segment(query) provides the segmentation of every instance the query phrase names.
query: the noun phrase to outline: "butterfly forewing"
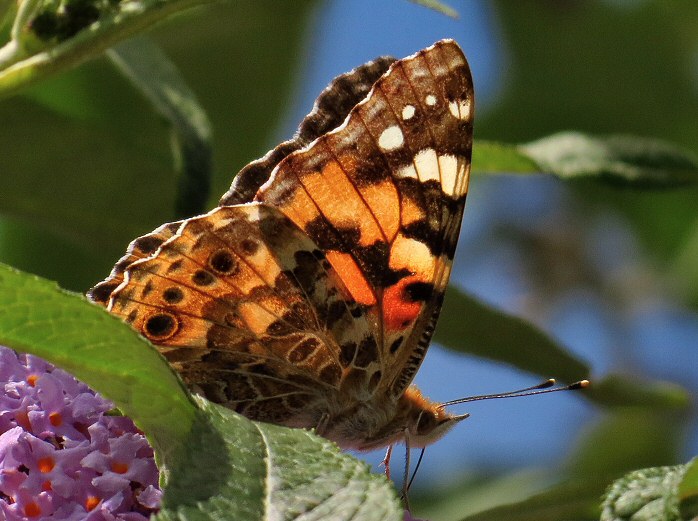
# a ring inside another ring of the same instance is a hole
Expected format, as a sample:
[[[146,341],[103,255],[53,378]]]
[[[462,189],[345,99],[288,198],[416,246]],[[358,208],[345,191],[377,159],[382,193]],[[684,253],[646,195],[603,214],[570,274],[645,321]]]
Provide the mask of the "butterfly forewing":
[[[376,357],[381,371],[379,388],[398,397],[409,384],[425,353],[433,330],[449,274],[467,190],[472,140],[472,82],[466,62],[458,46],[453,41],[444,41],[409,58],[396,62],[374,86],[368,97],[354,108],[340,128],[318,139],[308,148],[293,154],[280,163],[256,198],[277,207],[310,236],[325,252],[326,257],[344,281],[354,300],[365,308],[377,349]]]

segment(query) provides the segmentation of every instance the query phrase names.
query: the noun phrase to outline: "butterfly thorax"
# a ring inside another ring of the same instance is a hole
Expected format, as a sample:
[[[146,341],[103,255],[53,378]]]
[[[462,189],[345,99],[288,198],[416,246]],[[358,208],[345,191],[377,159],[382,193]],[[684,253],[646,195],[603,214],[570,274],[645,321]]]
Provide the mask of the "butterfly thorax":
[[[423,447],[440,439],[461,417],[450,414],[438,404],[424,397],[416,387],[409,387],[397,401],[379,397],[358,405],[335,416],[328,416],[318,429],[322,435],[338,443],[341,447],[362,450],[373,450],[397,443],[406,442],[412,447]]]

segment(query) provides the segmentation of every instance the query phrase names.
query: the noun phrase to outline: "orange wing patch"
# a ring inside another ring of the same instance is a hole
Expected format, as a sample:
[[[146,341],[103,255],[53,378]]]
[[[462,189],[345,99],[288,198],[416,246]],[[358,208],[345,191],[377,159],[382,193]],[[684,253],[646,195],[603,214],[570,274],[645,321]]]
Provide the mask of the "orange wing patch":
[[[346,286],[351,296],[357,303],[367,306],[374,306],[377,302],[376,296],[373,289],[354,259],[348,254],[335,251],[327,251],[326,257],[340,277]]]

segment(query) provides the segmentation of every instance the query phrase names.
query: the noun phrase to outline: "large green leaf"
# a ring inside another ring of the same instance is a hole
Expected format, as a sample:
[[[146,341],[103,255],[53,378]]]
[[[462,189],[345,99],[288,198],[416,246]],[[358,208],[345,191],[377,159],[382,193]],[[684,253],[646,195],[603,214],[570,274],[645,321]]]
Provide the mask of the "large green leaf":
[[[148,342],[119,320],[83,297],[60,290],[55,284],[0,265],[0,343],[44,358],[67,370],[110,399],[145,432],[155,449],[166,483],[160,519],[236,520],[295,519],[302,514],[304,519],[397,520],[403,515],[394,489],[384,476],[372,474],[368,465],[340,451],[334,444],[307,431],[252,422],[228,410],[201,400],[195,404],[167,363]]]
[[[163,498],[163,509],[156,519],[163,520],[293,520],[354,520],[397,521],[403,517],[394,490],[384,476],[372,474],[367,464],[340,452],[335,445],[306,431],[252,422],[224,408],[202,401],[203,421],[196,424],[187,444],[189,448],[176,463]]]

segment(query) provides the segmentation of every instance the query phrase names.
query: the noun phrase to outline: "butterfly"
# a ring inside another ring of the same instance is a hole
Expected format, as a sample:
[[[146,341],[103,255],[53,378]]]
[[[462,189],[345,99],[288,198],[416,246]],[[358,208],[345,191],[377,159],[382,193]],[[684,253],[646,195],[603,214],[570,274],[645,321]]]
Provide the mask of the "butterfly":
[[[437,440],[466,415],[454,415],[422,395],[411,383],[428,349],[448,283],[466,199],[471,162],[474,106],[473,83],[467,62],[456,41],[445,39],[405,59],[379,58],[335,79],[321,95],[294,137],[240,171],[217,208],[204,215],[164,225],[133,242],[107,279],[88,292],[91,299],[127,322],[151,341],[193,390],[254,420],[316,430],[343,448],[369,450],[403,442],[412,447],[423,447]]]

